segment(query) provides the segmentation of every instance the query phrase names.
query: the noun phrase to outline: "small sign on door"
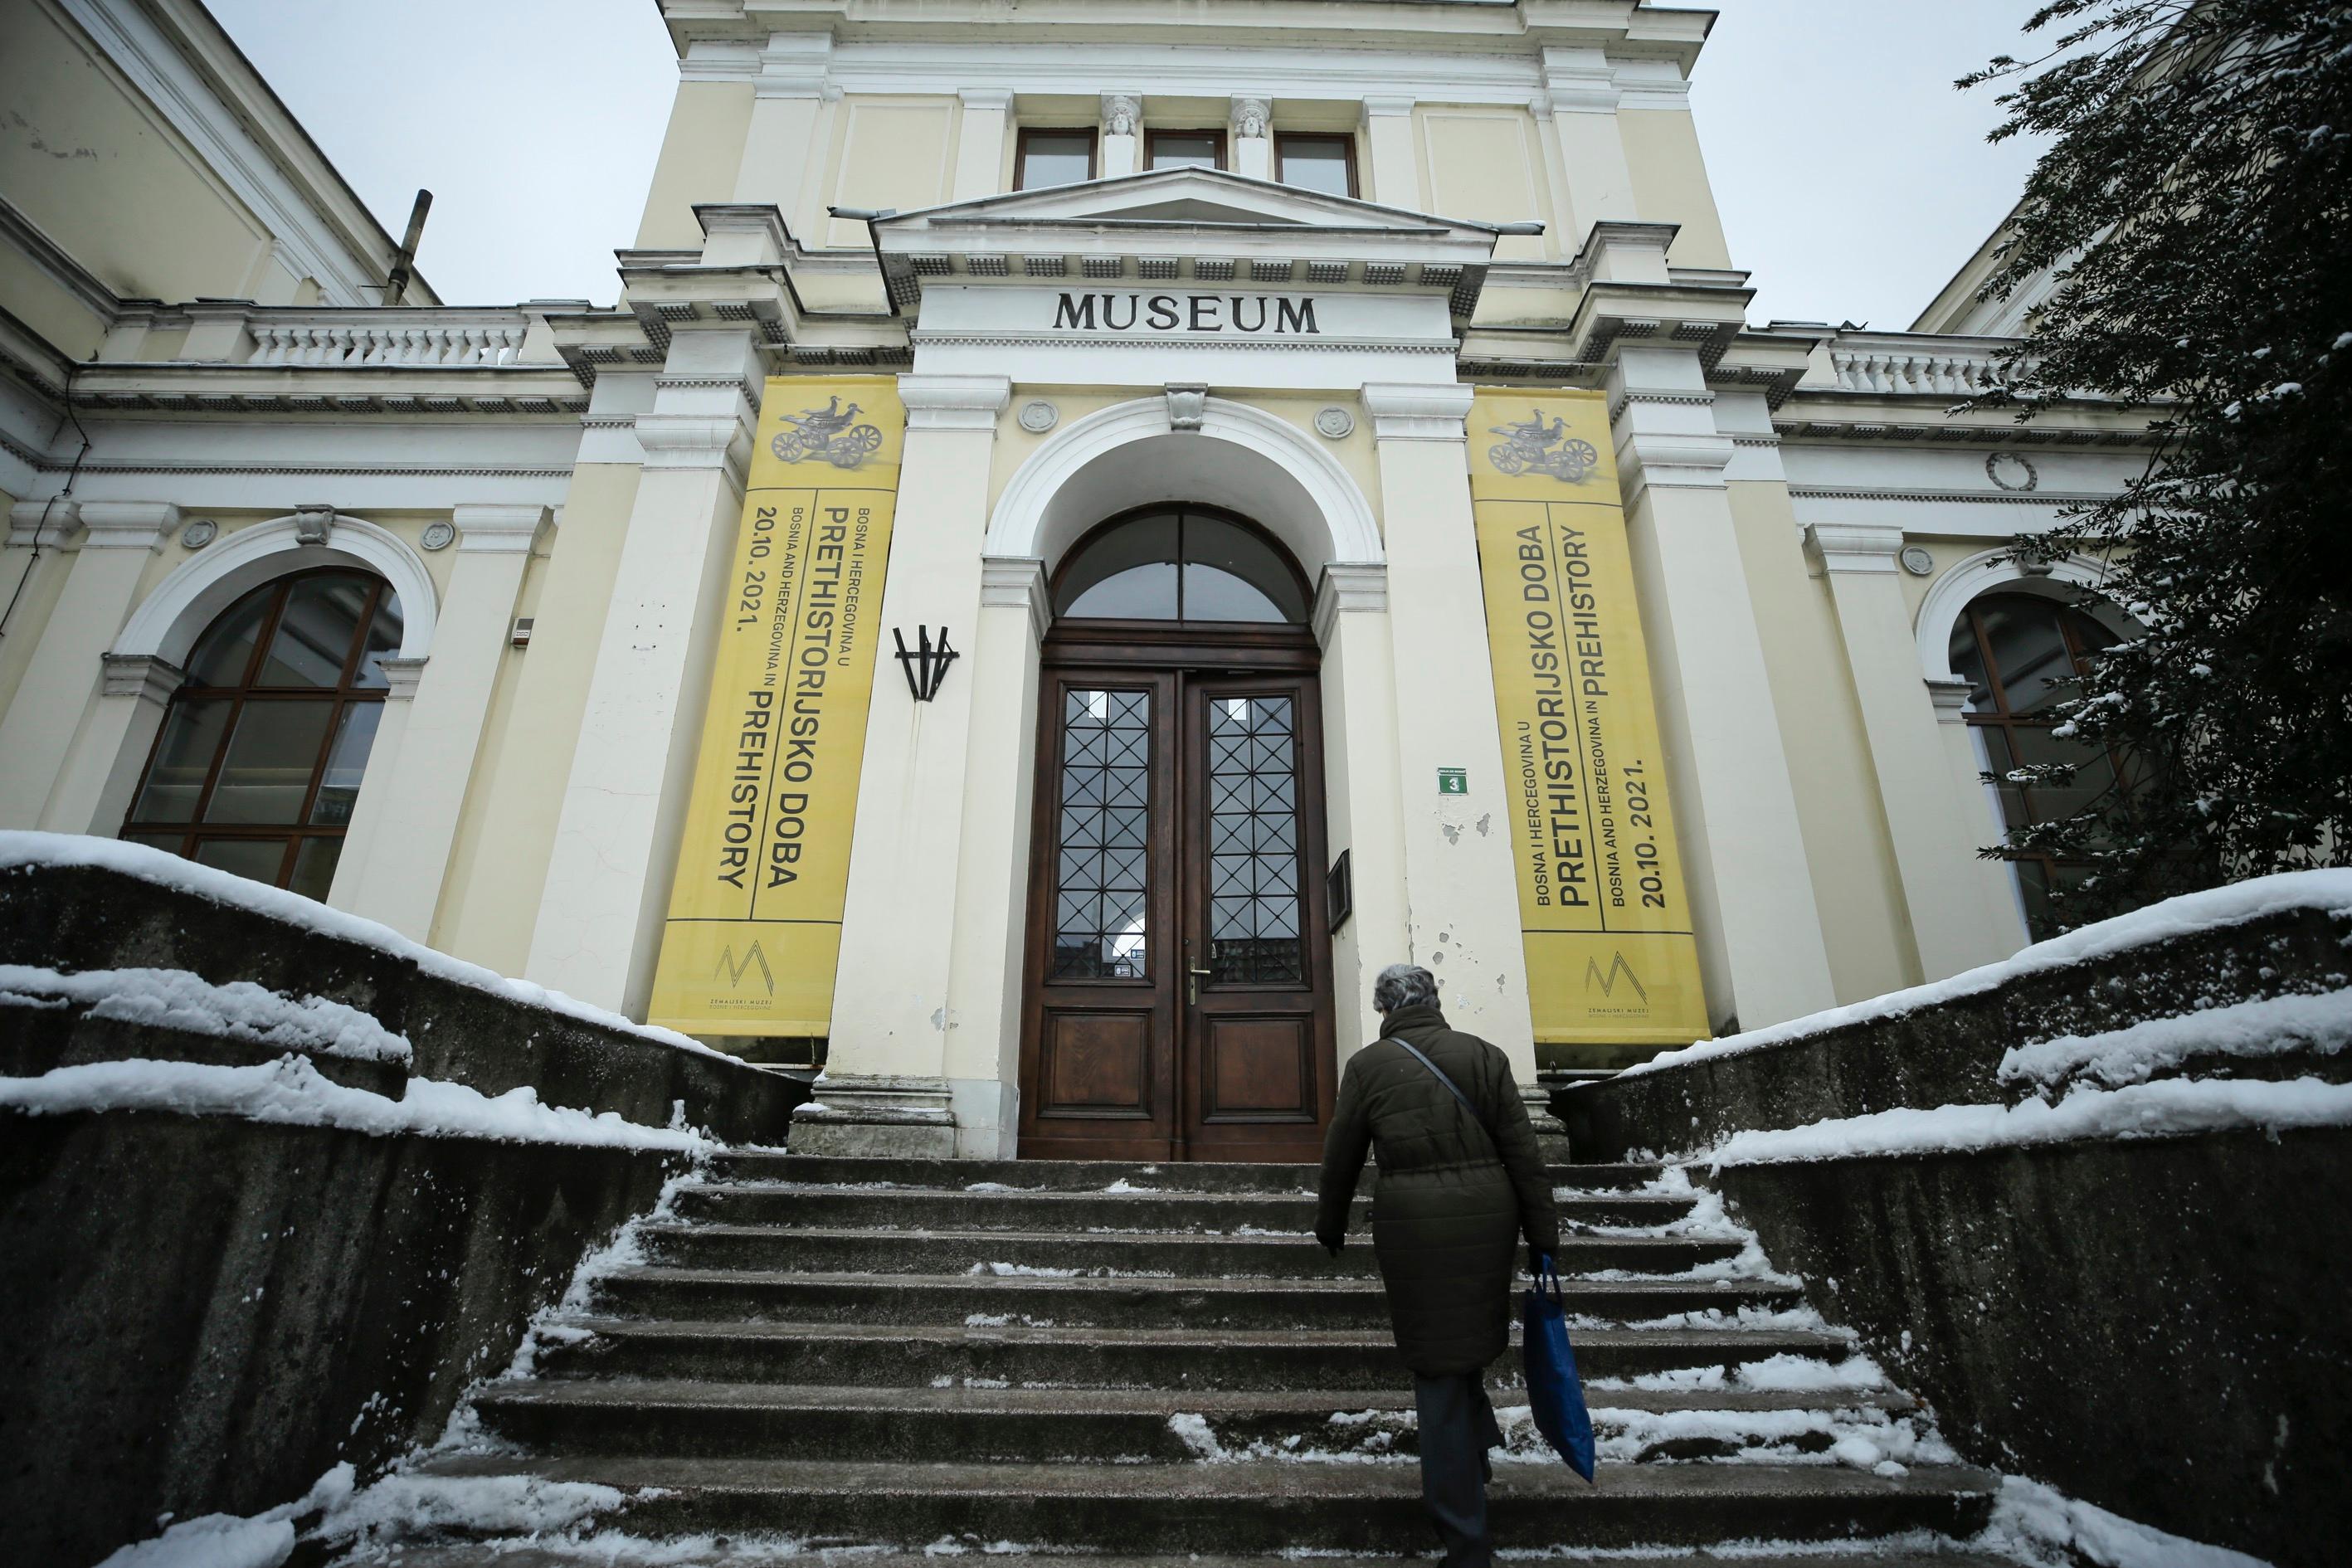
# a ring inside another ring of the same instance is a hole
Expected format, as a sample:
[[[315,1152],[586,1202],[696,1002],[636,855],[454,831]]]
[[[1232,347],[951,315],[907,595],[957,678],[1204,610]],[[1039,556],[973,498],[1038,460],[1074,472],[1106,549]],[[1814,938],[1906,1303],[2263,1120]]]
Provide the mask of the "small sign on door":
[[[1447,768],[1442,767],[1437,770],[1438,793],[1442,795],[1467,795],[1466,770],[1460,768]]]

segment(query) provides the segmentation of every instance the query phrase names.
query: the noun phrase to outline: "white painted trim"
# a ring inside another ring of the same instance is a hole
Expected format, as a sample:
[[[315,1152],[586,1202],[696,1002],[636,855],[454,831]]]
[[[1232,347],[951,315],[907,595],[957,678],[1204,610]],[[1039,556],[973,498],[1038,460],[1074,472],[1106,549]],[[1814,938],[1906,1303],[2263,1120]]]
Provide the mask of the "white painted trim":
[[[1307,432],[1252,405],[1212,396],[1206,400],[1200,429],[1184,438],[1233,444],[1267,459],[1298,483],[1319,515],[1325,535],[1320,549],[1299,549],[1304,541],[1287,540],[1310,576],[1332,562],[1379,564],[1386,560],[1381,535],[1369,501],[1346,470]],[[997,557],[1035,557],[1052,564],[1055,552],[1044,536],[1047,510],[1056,493],[1082,470],[1124,446],[1171,434],[1166,397],[1159,395],[1110,405],[1070,424],[1040,445],[1007,483],[992,513],[982,553]],[[1205,447],[1201,461],[1217,461]]]
[[[1956,563],[1937,578],[1919,607],[1915,623],[1917,650],[1924,679],[1930,682],[1949,682],[1959,679],[1949,663],[1949,644],[1953,629],[1966,605],[1984,594],[2005,585],[2046,595],[2048,584],[2066,584],[2105,595],[2107,570],[2094,558],[2077,553],[2053,563],[2048,574],[2027,574],[2006,547],[1980,552]],[[2117,610],[2114,617],[2120,627],[2127,626]]]
[[[231,532],[177,568],[139,605],[109,651],[118,656],[157,657],[183,666],[199,635],[241,595],[274,578],[322,565],[347,565],[384,577],[399,595],[404,624],[399,657],[415,658],[428,653],[437,614],[437,597],[423,560],[402,540],[376,524],[338,513],[326,546],[304,546],[296,539],[296,517],[284,516]]]

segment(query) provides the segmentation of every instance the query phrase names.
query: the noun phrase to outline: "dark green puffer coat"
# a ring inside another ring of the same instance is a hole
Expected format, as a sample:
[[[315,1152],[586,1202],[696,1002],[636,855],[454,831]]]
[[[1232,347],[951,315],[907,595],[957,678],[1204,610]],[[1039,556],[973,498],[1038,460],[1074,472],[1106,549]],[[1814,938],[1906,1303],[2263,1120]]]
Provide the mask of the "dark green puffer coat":
[[[1346,1068],[1327,1136],[1316,1236],[1328,1247],[1340,1244],[1368,1146],[1377,1148],[1379,1173],[1373,1205],[1374,1241],[1402,1358],[1415,1373],[1441,1375],[1478,1372],[1506,1350],[1517,1238],[1546,1253],[1558,1249],[1558,1217],[1528,1117],[1504,1052],[1477,1037],[1452,1030],[1435,1005],[1415,1005],[1390,1014],[1385,1037],[1355,1055]],[[1491,1142],[1445,1087],[1394,1039],[1407,1039],[1445,1072],[1496,1134]]]

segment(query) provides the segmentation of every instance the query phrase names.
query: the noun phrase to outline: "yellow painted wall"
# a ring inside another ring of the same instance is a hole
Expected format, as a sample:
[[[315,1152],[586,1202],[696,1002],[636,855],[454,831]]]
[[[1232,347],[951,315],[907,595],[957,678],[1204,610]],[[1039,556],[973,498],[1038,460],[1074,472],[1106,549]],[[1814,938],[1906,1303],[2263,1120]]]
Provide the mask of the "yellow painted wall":
[[[691,209],[698,205],[730,202],[749,134],[755,93],[751,82],[682,81],[677,89],[635,243],[642,248],[699,248],[704,237]]]
[[[1777,480],[1731,482],[1728,495],[1790,776],[1837,1001],[1844,1004],[1920,982],[1916,961],[1855,694],[1826,584],[1808,574],[1787,488]]]
[[[1415,122],[1422,153],[1422,209],[1445,216],[1484,222],[1542,221],[1548,226],[1546,237],[1505,236],[1494,252],[1498,260],[1545,260],[1554,216],[1548,193],[1549,185],[1536,121],[1527,110],[1507,108],[1435,106],[1415,110]]]
[[[1643,221],[1676,223],[1682,228],[1669,252],[1669,264],[1690,268],[1724,268],[1732,266],[1691,114],[1683,110],[1624,110],[1617,115],[1639,214]]]
[[[534,559],[528,571],[518,613],[534,616],[534,638],[526,653],[505,655],[431,937],[431,944],[505,973],[520,973],[525,966],[553,839],[640,471],[634,464],[583,464],[574,470],[561,522],[544,561]]]
[[[957,101],[953,97],[852,96],[842,99],[832,120],[832,154],[828,166],[835,173],[826,205],[906,211],[937,205],[948,199],[953,162]],[[826,245],[864,248],[869,242],[865,223],[826,218]]]
[[[120,295],[177,299],[243,296],[269,245],[267,227],[211,175],[201,159],[46,0],[0,0],[0,191],[54,242]]]

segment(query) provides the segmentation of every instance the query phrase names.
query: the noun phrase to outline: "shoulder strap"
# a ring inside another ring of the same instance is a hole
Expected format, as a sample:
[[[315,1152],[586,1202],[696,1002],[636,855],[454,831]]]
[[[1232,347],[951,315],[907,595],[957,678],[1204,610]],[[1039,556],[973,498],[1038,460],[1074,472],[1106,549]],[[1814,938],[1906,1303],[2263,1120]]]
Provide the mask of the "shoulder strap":
[[[1407,1041],[1396,1037],[1385,1037],[1409,1053],[1438,1080],[1470,1116],[1471,1120],[1486,1136],[1491,1147],[1495,1145],[1495,1138],[1476,1107],[1460,1089],[1447,1075],[1419,1049]]]

